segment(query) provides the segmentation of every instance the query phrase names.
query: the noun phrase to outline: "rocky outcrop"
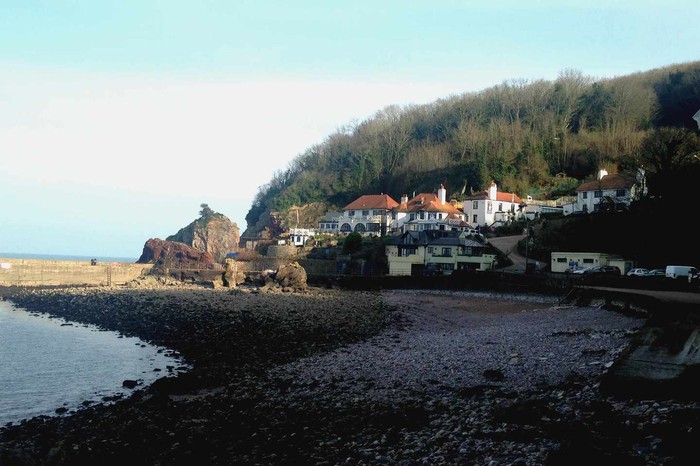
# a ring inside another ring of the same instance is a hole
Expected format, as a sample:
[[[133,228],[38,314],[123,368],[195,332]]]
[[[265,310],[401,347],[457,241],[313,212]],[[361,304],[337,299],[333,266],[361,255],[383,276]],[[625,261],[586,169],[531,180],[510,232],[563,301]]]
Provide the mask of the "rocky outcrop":
[[[201,251],[180,242],[171,241],[152,238],[145,243],[142,254],[137,263],[148,264],[154,264],[162,267],[186,269],[204,269],[211,268],[217,263],[210,253]]]
[[[304,291],[308,289],[306,270],[298,262],[293,262],[288,264],[282,265],[275,271],[268,270],[262,273],[261,278],[264,282],[263,289],[270,291],[281,289],[283,291]]]
[[[307,289],[307,275],[305,270],[298,262],[293,262],[279,267],[275,276],[276,281],[283,287],[291,287],[297,289]]]
[[[238,265],[236,261],[232,259],[226,259],[225,270],[222,276],[222,282],[223,286],[228,287],[235,287],[239,284],[243,283],[246,277],[244,273],[238,269]]]
[[[240,233],[237,224],[221,214],[216,213],[209,217],[205,218],[203,217],[196,220],[187,226],[179,230],[177,233],[166,238],[167,241],[179,242],[201,251],[209,253],[213,257],[216,262],[223,263],[226,256],[229,253],[238,251],[238,245],[240,237]]]

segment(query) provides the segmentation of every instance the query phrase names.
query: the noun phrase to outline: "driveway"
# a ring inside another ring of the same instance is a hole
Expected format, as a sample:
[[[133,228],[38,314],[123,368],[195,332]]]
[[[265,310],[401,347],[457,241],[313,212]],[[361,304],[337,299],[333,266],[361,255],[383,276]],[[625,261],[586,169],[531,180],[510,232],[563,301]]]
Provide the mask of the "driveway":
[[[521,273],[525,273],[525,257],[519,254],[517,248],[517,243],[526,236],[523,234],[508,236],[488,238],[489,243],[506,255],[514,264],[500,269],[501,270]],[[529,258],[528,261],[532,264],[539,264],[539,262]]]

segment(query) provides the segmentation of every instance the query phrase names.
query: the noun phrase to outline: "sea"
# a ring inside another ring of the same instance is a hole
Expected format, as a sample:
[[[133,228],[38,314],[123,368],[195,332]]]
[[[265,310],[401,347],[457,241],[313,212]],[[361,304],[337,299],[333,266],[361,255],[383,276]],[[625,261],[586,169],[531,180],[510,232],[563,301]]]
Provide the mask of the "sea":
[[[139,383],[135,389],[144,388],[159,378],[173,376],[189,367],[171,349],[155,346],[134,337],[127,337],[115,332],[102,330],[94,326],[76,323],[15,307],[10,301],[0,300],[0,427],[10,423],[17,424],[23,420],[38,416],[59,416],[63,410],[69,414],[96,403],[108,404],[119,398],[128,396],[133,390],[123,386],[124,380],[135,380]],[[0,253],[0,257],[54,260],[89,260],[95,257],[98,261],[123,262],[136,262],[136,258],[98,257]]]
[[[92,259],[95,259],[99,262],[110,262],[135,263],[139,258],[110,257],[108,256],[90,256],[68,255],[42,254],[16,253],[8,253],[0,252],[0,258],[25,259],[50,260],[82,261],[88,262]]]

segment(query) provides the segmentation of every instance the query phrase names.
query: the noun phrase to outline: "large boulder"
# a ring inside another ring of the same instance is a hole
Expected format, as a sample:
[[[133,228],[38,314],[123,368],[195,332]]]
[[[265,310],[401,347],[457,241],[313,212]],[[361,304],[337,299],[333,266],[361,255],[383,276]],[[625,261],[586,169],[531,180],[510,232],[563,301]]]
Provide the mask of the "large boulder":
[[[174,235],[168,236],[166,240],[182,243],[204,252],[211,254],[216,262],[223,263],[228,253],[234,252],[238,251],[238,247],[240,236],[238,225],[223,215],[218,213],[211,213],[211,215],[203,216],[181,229]]]
[[[292,288],[296,290],[303,290],[308,288],[306,271],[301,265],[296,262],[293,262],[288,264],[280,266],[277,271],[274,278],[277,283],[283,288]]]
[[[244,281],[246,277],[244,273],[238,269],[238,265],[236,261],[232,259],[225,259],[225,270],[222,276],[222,280],[223,286],[228,287],[235,287],[240,284]]]
[[[210,253],[201,251],[182,243],[155,238],[151,238],[145,243],[142,254],[136,263],[151,264],[161,267],[185,269],[209,269],[215,267],[216,262]]]

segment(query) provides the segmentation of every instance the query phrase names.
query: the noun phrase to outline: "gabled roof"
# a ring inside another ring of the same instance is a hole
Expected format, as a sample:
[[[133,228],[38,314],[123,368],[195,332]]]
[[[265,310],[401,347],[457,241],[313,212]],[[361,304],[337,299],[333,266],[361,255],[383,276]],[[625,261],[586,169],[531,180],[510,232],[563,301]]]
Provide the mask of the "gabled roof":
[[[356,210],[379,209],[391,210],[400,204],[388,195],[384,194],[380,194],[378,195],[363,195],[351,203],[344,207],[344,210]]]
[[[402,203],[395,209],[400,212],[416,212],[420,211],[433,212],[441,212],[451,214],[461,214],[461,211],[448,202],[442,203],[437,195],[433,193],[420,193],[411,199],[406,203]]]
[[[578,192],[589,191],[604,190],[630,188],[635,184],[635,180],[633,178],[617,174],[605,175],[602,179],[586,182],[580,185],[576,190]]]
[[[495,201],[500,202],[509,202],[518,204],[522,203],[522,199],[518,195],[513,193],[499,192],[497,190]],[[491,200],[489,197],[488,190],[485,190],[465,198],[465,201],[474,200]]]
[[[487,248],[487,245],[475,240],[465,237],[465,233],[461,232],[440,230],[424,230],[422,231],[409,231],[399,235],[390,238],[386,243],[393,245],[421,246],[434,245],[447,245],[481,247]]]

